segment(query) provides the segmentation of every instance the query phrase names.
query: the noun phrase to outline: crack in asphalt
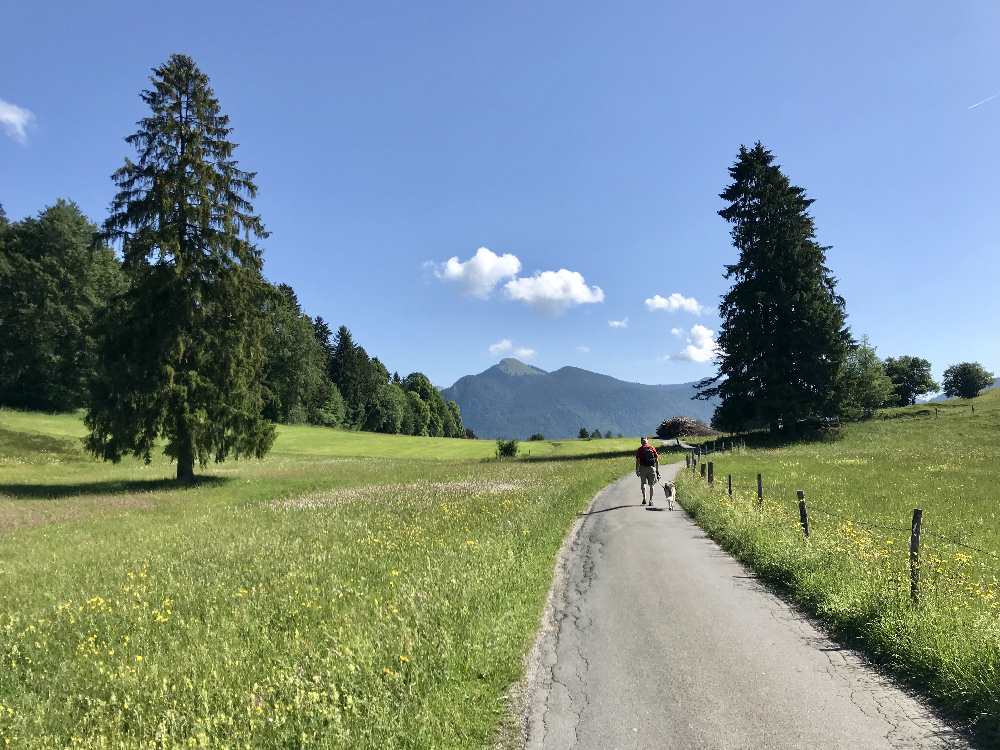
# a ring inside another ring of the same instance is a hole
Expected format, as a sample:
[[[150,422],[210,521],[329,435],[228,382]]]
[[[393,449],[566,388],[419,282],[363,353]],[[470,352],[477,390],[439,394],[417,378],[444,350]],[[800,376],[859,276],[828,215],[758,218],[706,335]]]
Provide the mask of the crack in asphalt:
[[[875,670],[856,652],[838,645],[817,623],[771,592],[703,535],[684,514],[638,515],[626,498],[632,485],[620,480],[598,493],[589,507],[611,509],[621,513],[580,516],[570,531],[557,559],[555,576],[538,637],[526,663],[527,700],[521,717],[526,748],[646,748],[729,747],[848,748],[966,748],[965,738],[935,716],[923,703]],[[673,565],[669,581],[645,574],[649,565]],[[648,695],[670,695],[666,701],[648,703]]]

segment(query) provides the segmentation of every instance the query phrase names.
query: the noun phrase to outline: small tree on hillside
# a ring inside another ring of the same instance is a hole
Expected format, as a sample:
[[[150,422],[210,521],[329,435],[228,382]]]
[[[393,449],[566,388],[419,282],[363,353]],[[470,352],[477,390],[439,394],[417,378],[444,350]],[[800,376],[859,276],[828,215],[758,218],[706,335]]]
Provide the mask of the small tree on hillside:
[[[775,433],[781,424],[793,425],[801,418],[833,413],[836,409],[834,387],[851,338],[845,326],[844,300],[836,294],[834,277],[826,265],[826,249],[816,241],[814,222],[807,210],[812,202],[801,187],[794,186],[775,163],[772,153],[758,143],[751,149],[741,146],[737,160],[729,171],[732,182],[720,196],[729,204],[718,213],[732,225],[731,238],[740,255],[736,264],[726,266],[725,277],[734,283],[720,305],[721,328],[719,337],[718,374],[699,383],[698,398],[720,397],[721,403],[712,422],[718,427],[733,430],[755,425],[767,425]]]
[[[949,367],[944,371],[943,386],[945,394],[949,397],[958,397],[966,399],[975,398],[984,389],[992,384],[994,375],[987,371],[979,362],[964,362]]]
[[[148,461],[157,437],[165,437],[165,453],[177,461],[177,480],[192,481],[195,462],[222,461],[230,455],[263,457],[274,441],[275,427],[262,416],[266,285],[262,277],[262,253],[253,241],[267,234],[250,201],[256,194],[254,174],[238,169],[227,115],[223,115],[207,78],[187,55],[174,55],[151,74],[152,87],[141,94],[150,111],[127,142],[137,149],[137,161],[128,160],[112,177],[118,189],[102,232],[106,241],[120,244],[129,289],[114,300],[104,325],[97,376],[87,417],[87,448],[98,456],[115,462],[129,452]]]
[[[903,355],[895,358],[890,357],[885,360],[885,369],[886,373],[893,383],[894,391],[893,406],[907,406],[915,403],[918,396],[924,395],[938,390],[940,386],[933,379],[931,375],[931,364],[928,360],[915,356]]]
[[[876,410],[891,402],[894,394],[893,384],[886,373],[884,366],[865,336],[859,344],[851,348],[842,368],[839,387],[841,391],[841,414],[849,419],[870,418]]]
[[[582,440],[586,440],[590,438],[590,433],[585,427],[581,427],[578,433],[578,438]]]

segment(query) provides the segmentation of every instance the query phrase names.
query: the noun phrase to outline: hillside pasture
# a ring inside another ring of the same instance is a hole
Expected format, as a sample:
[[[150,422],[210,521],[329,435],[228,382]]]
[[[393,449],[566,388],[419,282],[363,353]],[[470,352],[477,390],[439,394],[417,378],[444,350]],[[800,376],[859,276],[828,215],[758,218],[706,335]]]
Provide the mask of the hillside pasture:
[[[93,461],[80,451],[81,423],[77,415],[41,415],[1,411],[0,427],[0,747],[203,747],[282,748],[296,746],[362,748],[479,747],[489,743],[503,714],[505,690],[517,679],[549,585],[554,557],[568,526],[597,490],[631,468],[628,460],[581,458],[571,461],[494,461],[492,442],[381,436],[306,427],[281,427],[274,451],[266,460],[212,465],[194,487],[180,488],[170,481],[172,466],[158,455],[148,467],[129,459],[116,466]],[[531,444],[532,455],[579,456],[616,449],[616,440]]]

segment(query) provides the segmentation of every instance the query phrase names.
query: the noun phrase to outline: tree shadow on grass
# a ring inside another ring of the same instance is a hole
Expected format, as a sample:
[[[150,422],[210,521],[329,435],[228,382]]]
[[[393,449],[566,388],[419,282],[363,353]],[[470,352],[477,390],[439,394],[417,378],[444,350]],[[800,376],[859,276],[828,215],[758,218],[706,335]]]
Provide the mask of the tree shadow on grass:
[[[572,461],[598,459],[621,458],[633,457],[635,454],[634,450],[626,449],[628,450],[609,451],[581,454],[559,455],[528,456],[518,457],[519,461],[532,463],[537,462]]]
[[[0,484],[0,496],[17,499],[33,499],[38,500],[93,496],[129,494],[191,489],[207,486],[216,486],[230,482],[231,478],[212,476],[197,477],[193,483],[183,484],[169,478],[132,480],[112,480],[77,483],[36,483]]]

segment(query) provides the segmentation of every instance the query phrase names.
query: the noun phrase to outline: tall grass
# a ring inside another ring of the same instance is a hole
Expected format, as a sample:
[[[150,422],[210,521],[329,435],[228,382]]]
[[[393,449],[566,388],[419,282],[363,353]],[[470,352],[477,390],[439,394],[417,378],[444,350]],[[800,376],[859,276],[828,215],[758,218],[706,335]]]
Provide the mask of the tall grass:
[[[465,441],[398,439],[309,428],[283,428],[274,454],[262,463],[224,464],[206,471],[207,480],[190,489],[173,488],[170,465],[158,460],[148,467],[129,460],[116,467],[90,461],[78,451],[79,420],[1,412],[0,417],[0,747],[321,747],[368,748],[479,747],[488,743],[504,710],[503,695],[518,674],[550,581],[553,559],[570,521],[596,490],[628,469],[627,460],[482,462]],[[420,446],[420,460],[398,457],[399,446]]]
[[[951,402],[940,407],[926,406],[890,411],[870,422],[848,426],[840,439],[711,456],[717,481],[713,490],[689,472],[680,481],[680,500],[706,530],[765,577],[785,587],[802,604],[937,699],[940,704],[979,723],[982,731],[993,732],[1000,707],[1000,506],[997,485],[1000,462],[1000,391],[976,399],[974,416],[968,402]],[[912,510],[923,508],[919,606],[910,602],[908,552]],[[804,489],[810,519],[810,538],[803,539],[795,493]],[[756,473],[763,474],[764,503],[756,502]],[[728,474],[733,476],[734,496],[727,496]]]

